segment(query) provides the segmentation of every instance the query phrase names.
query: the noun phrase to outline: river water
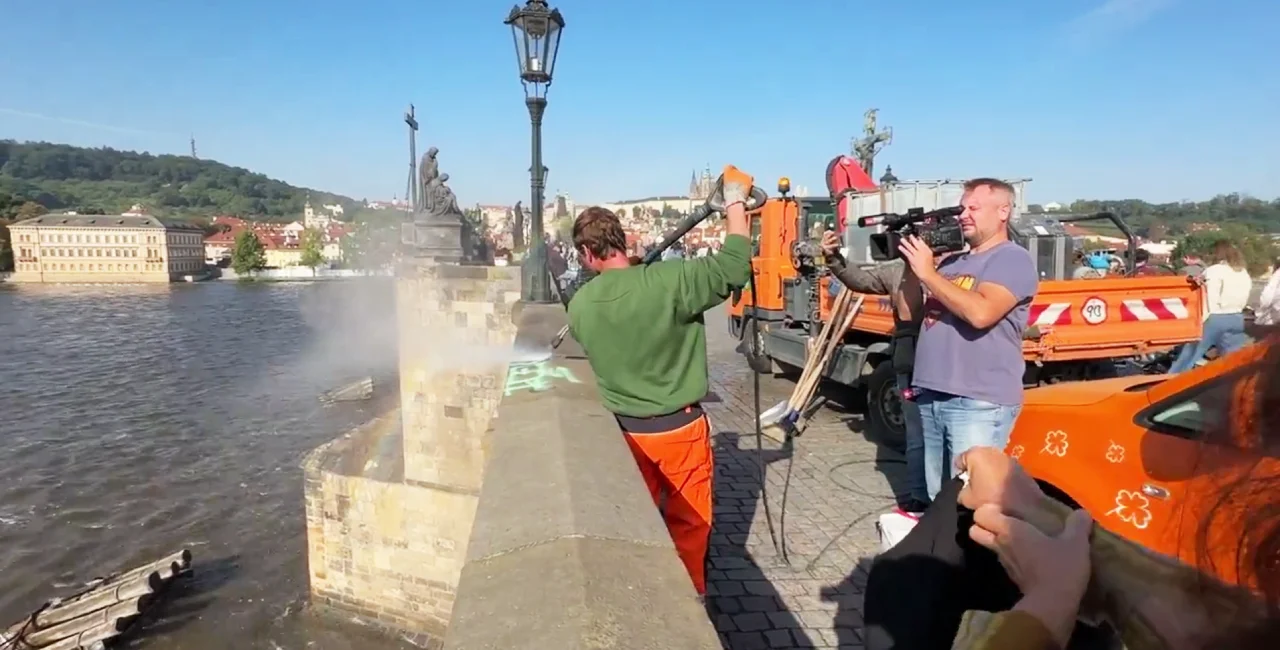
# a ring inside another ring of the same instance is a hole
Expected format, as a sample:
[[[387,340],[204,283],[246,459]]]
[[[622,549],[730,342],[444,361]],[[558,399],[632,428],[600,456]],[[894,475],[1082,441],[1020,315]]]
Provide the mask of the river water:
[[[194,577],[132,635],[131,647],[200,650],[219,648],[399,648],[351,622],[320,616],[306,606],[307,572],[301,460],[305,453],[373,415],[383,405],[374,402],[325,407],[317,394],[366,375],[394,381],[395,337],[393,290],[386,280],[342,282],[237,284],[232,282],[151,286],[0,286],[0,580],[0,627],[19,620],[50,597],[68,592],[86,580],[188,547],[194,552]]]

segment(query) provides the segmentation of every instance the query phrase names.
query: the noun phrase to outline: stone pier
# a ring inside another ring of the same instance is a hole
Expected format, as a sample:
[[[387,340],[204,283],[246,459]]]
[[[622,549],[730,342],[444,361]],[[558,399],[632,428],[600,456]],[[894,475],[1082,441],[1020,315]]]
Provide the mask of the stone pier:
[[[410,634],[427,647],[439,647],[449,621],[475,515],[485,460],[485,443],[502,391],[515,328],[511,314],[518,301],[518,268],[471,267],[423,264],[403,268],[397,283],[397,316],[399,324],[401,408],[311,452],[304,461],[310,580],[313,603],[337,609],[399,634]]]

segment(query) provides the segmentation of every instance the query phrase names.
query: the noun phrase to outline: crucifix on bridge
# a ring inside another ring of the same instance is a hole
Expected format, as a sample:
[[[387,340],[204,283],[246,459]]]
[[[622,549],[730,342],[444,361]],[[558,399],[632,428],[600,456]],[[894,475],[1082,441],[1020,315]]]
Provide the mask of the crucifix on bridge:
[[[420,201],[417,178],[416,133],[420,127],[416,119],[414,105],[410,104],[404,115],[404,120],[409,128],[409,147],[410,163],[406,198],[410,204],[410,213],[416,213],[420,208]]]
[[[865,119],[863,137],[853,139],[852,144],[852,152],[859,161],[860,165],[869,176],[872,174],[874,159],[880,150],[892,141],[892,126],[882,131],[877,131],[877,117],[878,109],[871,108],[864,115]]]

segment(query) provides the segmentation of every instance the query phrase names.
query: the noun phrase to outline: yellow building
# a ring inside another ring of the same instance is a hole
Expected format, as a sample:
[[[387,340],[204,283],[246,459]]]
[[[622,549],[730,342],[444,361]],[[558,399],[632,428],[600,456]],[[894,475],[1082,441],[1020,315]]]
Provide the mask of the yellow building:
[[[114,215],[49,214],[17,222],[9,226],[14,257],[14,273],[11,279],[16,282],[169,282],[187,275],[198,275],[205,270],[202,232],[199,227],[183,223],[175,223],[144,215]]]

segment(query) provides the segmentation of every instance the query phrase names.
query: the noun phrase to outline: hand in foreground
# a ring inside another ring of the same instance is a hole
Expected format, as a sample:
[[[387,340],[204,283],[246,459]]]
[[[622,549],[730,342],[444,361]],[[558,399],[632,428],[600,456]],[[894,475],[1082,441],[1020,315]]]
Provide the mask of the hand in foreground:
[[[923,277],[936,269],[937,261],[930,247],[917,236],[912,235],[903,239],[899,246],[899,251],[902,257],[917,277]]]
[[[838,234],[835,231],[829,230],[822,234],[821,247],[825,255],[830,256],[834,255],[838,253],[842,243]]]
[[[726,165],[723,171],[723,189],[724,205],[726,209],[736,203],[746,203],[752,189],[754,180],[752,176],[731,165]]]
[[[1020,466],[1016,461],[997,449],[990,447],[976,447],[970,449],[957,458],[956,465],[959,470],[968,472],[970,478],[959,494],[959,503],[965,507],[975,511],[984,505],[994,505],[1007,515],[1024,518],[1045,496],[1035,482]]]
[[[1062,533],[1056,537],[1048,537],[1026,522],[1003,514],[998,506],[988,503],[977,510],[969,535],[977,543],[995,552],[1009,576],[1023,594],[1023,598],[1015,608],[1035,615],[1054,635],[1061,647],[1066,647],[1074,627],[1080,603],[1087,588],[1091,571],[1089,539],[1093,521],[1085,510],[1072,511]]]

